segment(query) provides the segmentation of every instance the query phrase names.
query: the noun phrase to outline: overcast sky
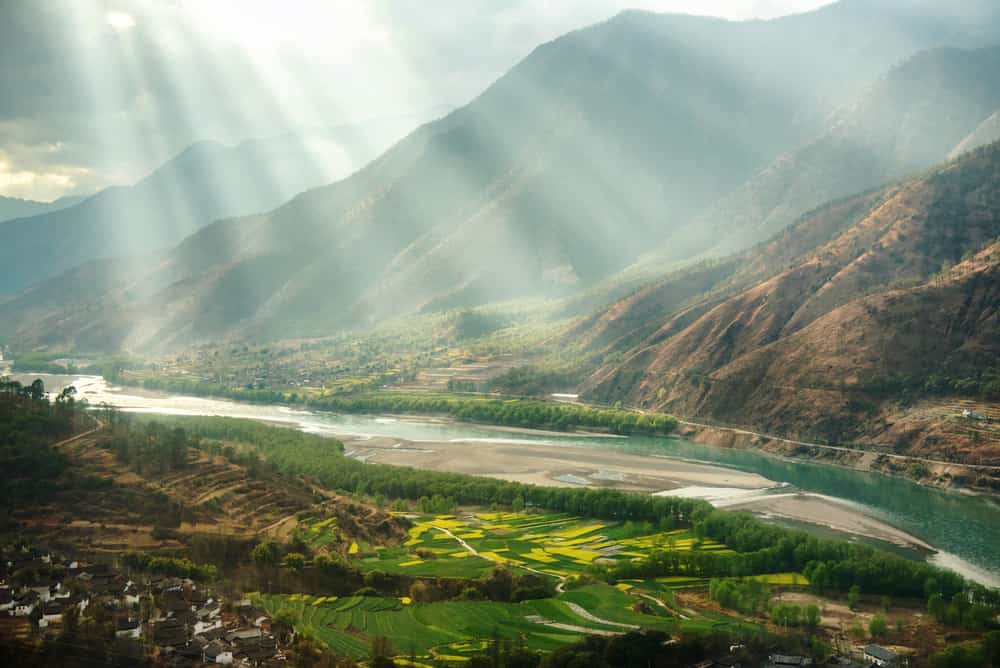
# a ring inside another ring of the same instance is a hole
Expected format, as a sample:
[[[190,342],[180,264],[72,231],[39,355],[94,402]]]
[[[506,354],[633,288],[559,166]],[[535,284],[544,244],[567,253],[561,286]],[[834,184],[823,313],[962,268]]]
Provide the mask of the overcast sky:
[[[195,140],[211,139],[227,143],[307,128],[398,115],[424,117],[445,106],[463,105],[540,43],[630,8],[715,15],[731,19],[765,18],[812,9],[830,0],[446,0],[140,0],[0,0],[0,195],[49,200],[63,195],[91,193],[108,185],[132,183]]]

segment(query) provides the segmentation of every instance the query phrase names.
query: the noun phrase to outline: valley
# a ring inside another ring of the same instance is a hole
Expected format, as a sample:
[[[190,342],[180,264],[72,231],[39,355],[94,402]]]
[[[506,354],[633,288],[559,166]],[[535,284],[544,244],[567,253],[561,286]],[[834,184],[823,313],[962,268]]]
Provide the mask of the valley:
[[[334,436],[343,442],[346,454],[361,461],[492,476],[526,483],[575,487],[620,488],[652,493],[681,489],[721,507],[743,507],[764,515],[833,528],[835,534],[861,535],[883,546],[899,546],[915,558],[931,557],[983,582],[996,583],[1000,566],[992,547],[1000,537],[992,496],[976,497],[919,486],[904,479],[887,478],[883,474],[759,454],[751,450],[703,445],[686,438],[616,437],[549,433],[488,427],[420,416],[355,415],[152,392],[134,392],[132,388],[111,386],[100,378],[46,377],[55,387],[71,381],[91,404],[113,403],[125,411],[170,415],[222,415],[292,426],[310,433]]]
[[[996,0],[722,0],[629,5],[623,0],[570,3],[240,3],[86,2],[9,0],[0,11],[0,208],[0,662],[29,668],[111,666],[282,668],[863,668],[992,668],[1000,663],[1000,8]]]
[[[16,466],[12,495],[33,494],[44,503],[22,504],[5,521],[19,536],[76,558],[128,565],[134,578],[167,569],[219,588],[220,595],[259,606],[274,649],[295,657],[307,652],[375,661],[382,657],[434,666],[470,661],[491,650],[491,635],[509,651],[556,653],[572,650],[584,635],[608,639],[679,638],[682,645],[708,631],[748,643],[741,651],[753,656],[763,635],[790,651],[827,652],[773,631],[791,624],[845,644],[840,653],[866,636],[862,621],[901,652],[932,652],[919,611],[926,580],[946,590],[964,586],[955,574],[860,545],[819,538],[711,507],[699,498],[707,490],[734,508],[760,492],[761,476],[677,460],[670,469],[719,486],[676,488],[664,495],[628,494],[608,488],[552,487],[395,467],[353,458],[353,448],[373,435],[343,442],[315,432],[337,430],[337,421],[316,413],[188,397],[138,397],[116,392],[97,378],[79,378],[81,400],[114,397],[132,412],[103,403],[88,415],[77,414],[74,396],[61,391],[58,411],[82,425],[83,432],[47,446],[61,463],[47,490],[21,486],[32,474],[9,445],[0,454]],[[151,636],[144,655],[166,657],[154,601],[139,626]],[[462,425],[372,418],[367,424],[446,433]],[[862,582],[868,597],[839,598],[847,582]],[[9,390],[0,400],[0,427],[10,429]],[[498,440],[538,443],[531,433],[521,429]],[[293,643],[283,640],[282,623],[298,629],[304,638]],[[217,415],[227,408],[244,412],[243,418],[197,416],[198,411]],[[891,600],[883,577],[882,568],[897,573]],[[782,557],[775,546],[783,539],[799,545]],[[899,622],[891,633],[878,625],[886,614]],[[734,600],[726,590],[746,587],[750,598]],[[195,627],[190,644],[209,643]],[[969,640],[980,627],[968,613]],[[423,441],[421,448],[435,448],[445,441]],[[718,652],[716,643],[692,652]],[[174,415],[145,415],[141,412],[166,410]],[[159,398],[174,409],[152,405]]]

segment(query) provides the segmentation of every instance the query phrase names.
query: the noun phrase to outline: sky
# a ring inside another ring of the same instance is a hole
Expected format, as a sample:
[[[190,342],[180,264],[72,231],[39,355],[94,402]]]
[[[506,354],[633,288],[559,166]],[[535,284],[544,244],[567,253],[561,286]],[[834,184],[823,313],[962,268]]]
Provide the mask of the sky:
[[[66,195],[89,194],[107,186],[134,183],[194,141],[211,140],[232,144],[243,140],[392,117],[428,120],[470,100],[538,45],[571,30],[601,21],[629,8],[712,15],[734,20],[762,19],[814,9],[830,0],[466,0],[442,2],[423,0],[45,0],[1,0],[0,13],[0,195],[47,201]]]

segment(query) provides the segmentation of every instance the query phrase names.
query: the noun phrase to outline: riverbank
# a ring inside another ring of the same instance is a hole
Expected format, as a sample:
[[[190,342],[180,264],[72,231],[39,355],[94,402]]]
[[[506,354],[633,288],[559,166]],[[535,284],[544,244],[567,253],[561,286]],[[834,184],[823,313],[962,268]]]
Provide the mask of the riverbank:
[[[942,492],[881,475],[744,448],[701,445],[684,438],[582,436],[563,432],[540,433],[535,430],[513,430],[461,422],[441,417],[337,414],[295,407],[257,404],[153,392],[110,386],[100,377],[69,378],[80,390],[80,396],[95,405],[107,401],[127,411],[182,415],[215,415],[258,420],[342,439],[349,453],[358,459],[447,471],[457,471],[548,485],[603,487],[619,487],[639,492],[689,495],[693,488],[709,488],[716,499],[734,489],[757,497],[801,491],[803,502],[816,495],[848,503],[848,508],[818,509],[812,502],[782,507],[779,515],[766,507],[746,508],[781,523],[802,513],[802,527],[818,532],[832,531],[826,517],[838,517],[839,536],[854,535],[897,545],[906,544],[908,553],[926,554],[922,544],[933,546],[937,558],[953,553],[962,557],[949,567],[984,582],[972,567],[979,565],[1000,576],[995,547],[1000,536],[996,504],[989,499]],[[871,519],[891,528],[887,530],[860,521],[847,524],[844,512]],[[44,377],[47,387],[55,389],[60,379]],[[913,538],[898,540],[891,530],[896,529]]]
[[[884,475],[954,494],[981,496],[1000,500],[1000,468],[941,461],[904,455],[882,453],[843,447],[810,444],[770,436],[736,428],[711,426],[681,420],[680,435],[700,444],[716,447],[747,450],[790,461],[800,461]]]
[[[483,439],[446,442],[415,442],[397,438],[349,436],[339,435],[347,455],[367,462],[484,476],[536,485],[574,487],[606,487],[662,495],[675,495],[707,499],[719,508],[750,511],[765,517],[778,517],[828,528],[844,535],[856,535],[924,553],[934,552],[934,547],[920,539],[864,513],[863,509],[825,496],[800,492],[782,493],[783,485],[757,474],[665,457],[654,457],[564,445],[530,444]]]
[[[777,483],[757,474],[705,464],[568,445],[533,442],[529,443],[501,438],[465,439],[452,441],[416,442],[404,439],[337,434],[348,455],[368,462],[485,476],[543,486],[572,486],[609,487],[649,493],[697,485],[757,490],[775,487]]]
[[[1000,467],[987,467],[853,448],[808,443],[733,427],[721,427],[678,419],[678,434],[699,444],[717,447],[745,449],[778,458],[846,468],[858,471],[872,472],[956,494],[986,496],[1000,500]],[[610,430],[576,427],[558,431],[541,427],[490,423],[486,421],[469,421],[447,414],[419,412],[415,414],[387,410],[375,413],[346,411],[351,414],[371,414],[386,415],[405,420],[412,419],[462,425],[499,432],[590,438],[627,438]],[[269,406],[279,404],[255,402],[251,395],[236,397],[211,395],[200,391],[200,385],[195,383],[196,395],[209,400],[234,401],[251,405]],[[554,402],[558,406],[572,406],[588,411],[611,411],[634,416],[642,413],[577,402],[569,404]],[[148,390],[132,380],[125,379],[126,387],[139,396],[162,396],[163,390]],[[290,410],[333,410],[300,402],[290,405]],[[481,400],[497,400],[493,395],[476,395]],[[368,393],[374,396],[394,396],[394,392]],[[446,398],[452,395],[418,395],[413,396]],[[533,406],[547,402],[525,399]],[[398,397],[409,397],[411,393],[399,393]],[[453,395],[459,401],[463,395]],[[183,405],[176,410],[183,412]]]

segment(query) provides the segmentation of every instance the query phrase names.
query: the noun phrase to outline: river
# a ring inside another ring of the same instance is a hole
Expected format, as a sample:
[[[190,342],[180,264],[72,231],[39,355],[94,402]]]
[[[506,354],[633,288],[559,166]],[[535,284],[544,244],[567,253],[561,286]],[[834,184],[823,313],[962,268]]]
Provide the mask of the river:
[[[775,484],[759,490],[736,490],[738,494],[787,496],[796,491],[817,499],[835,500],[863,516],[895,528],[934,549],[928,559],[990,586],[1000,586],[1000,505],[994,499],[943,491],[887,476],[840,467],[786,460],[743,450],[734,450],[697,444],[682,438],[622,437],[587,437],[520,430],[506,430],[431,419],[399,419],[387,416],[333,414],[274,405],[257,405],[224,400],[153,393],[110,386],[100,377],[86,376],[73,379],[80,397],[94,405],[107,401],[129,411],[182,415],[219,415],[282,423],[310,432],[357,439],[386,438],[418,443],[505,443],[554,451],[555,447],[582,448],[649,458],[648,462],[696,462],[764,477]],[[703,496],[718,505],[731,505],[735,499],[723,489],[708,490]],[[38,375],[52,388],[66,382],[65,378]],[[706,488],[691,487],[682,491],[697,496]],[[813,517],[814,524],[828,524]],[[826,528],[837,525],[831,520]]]

